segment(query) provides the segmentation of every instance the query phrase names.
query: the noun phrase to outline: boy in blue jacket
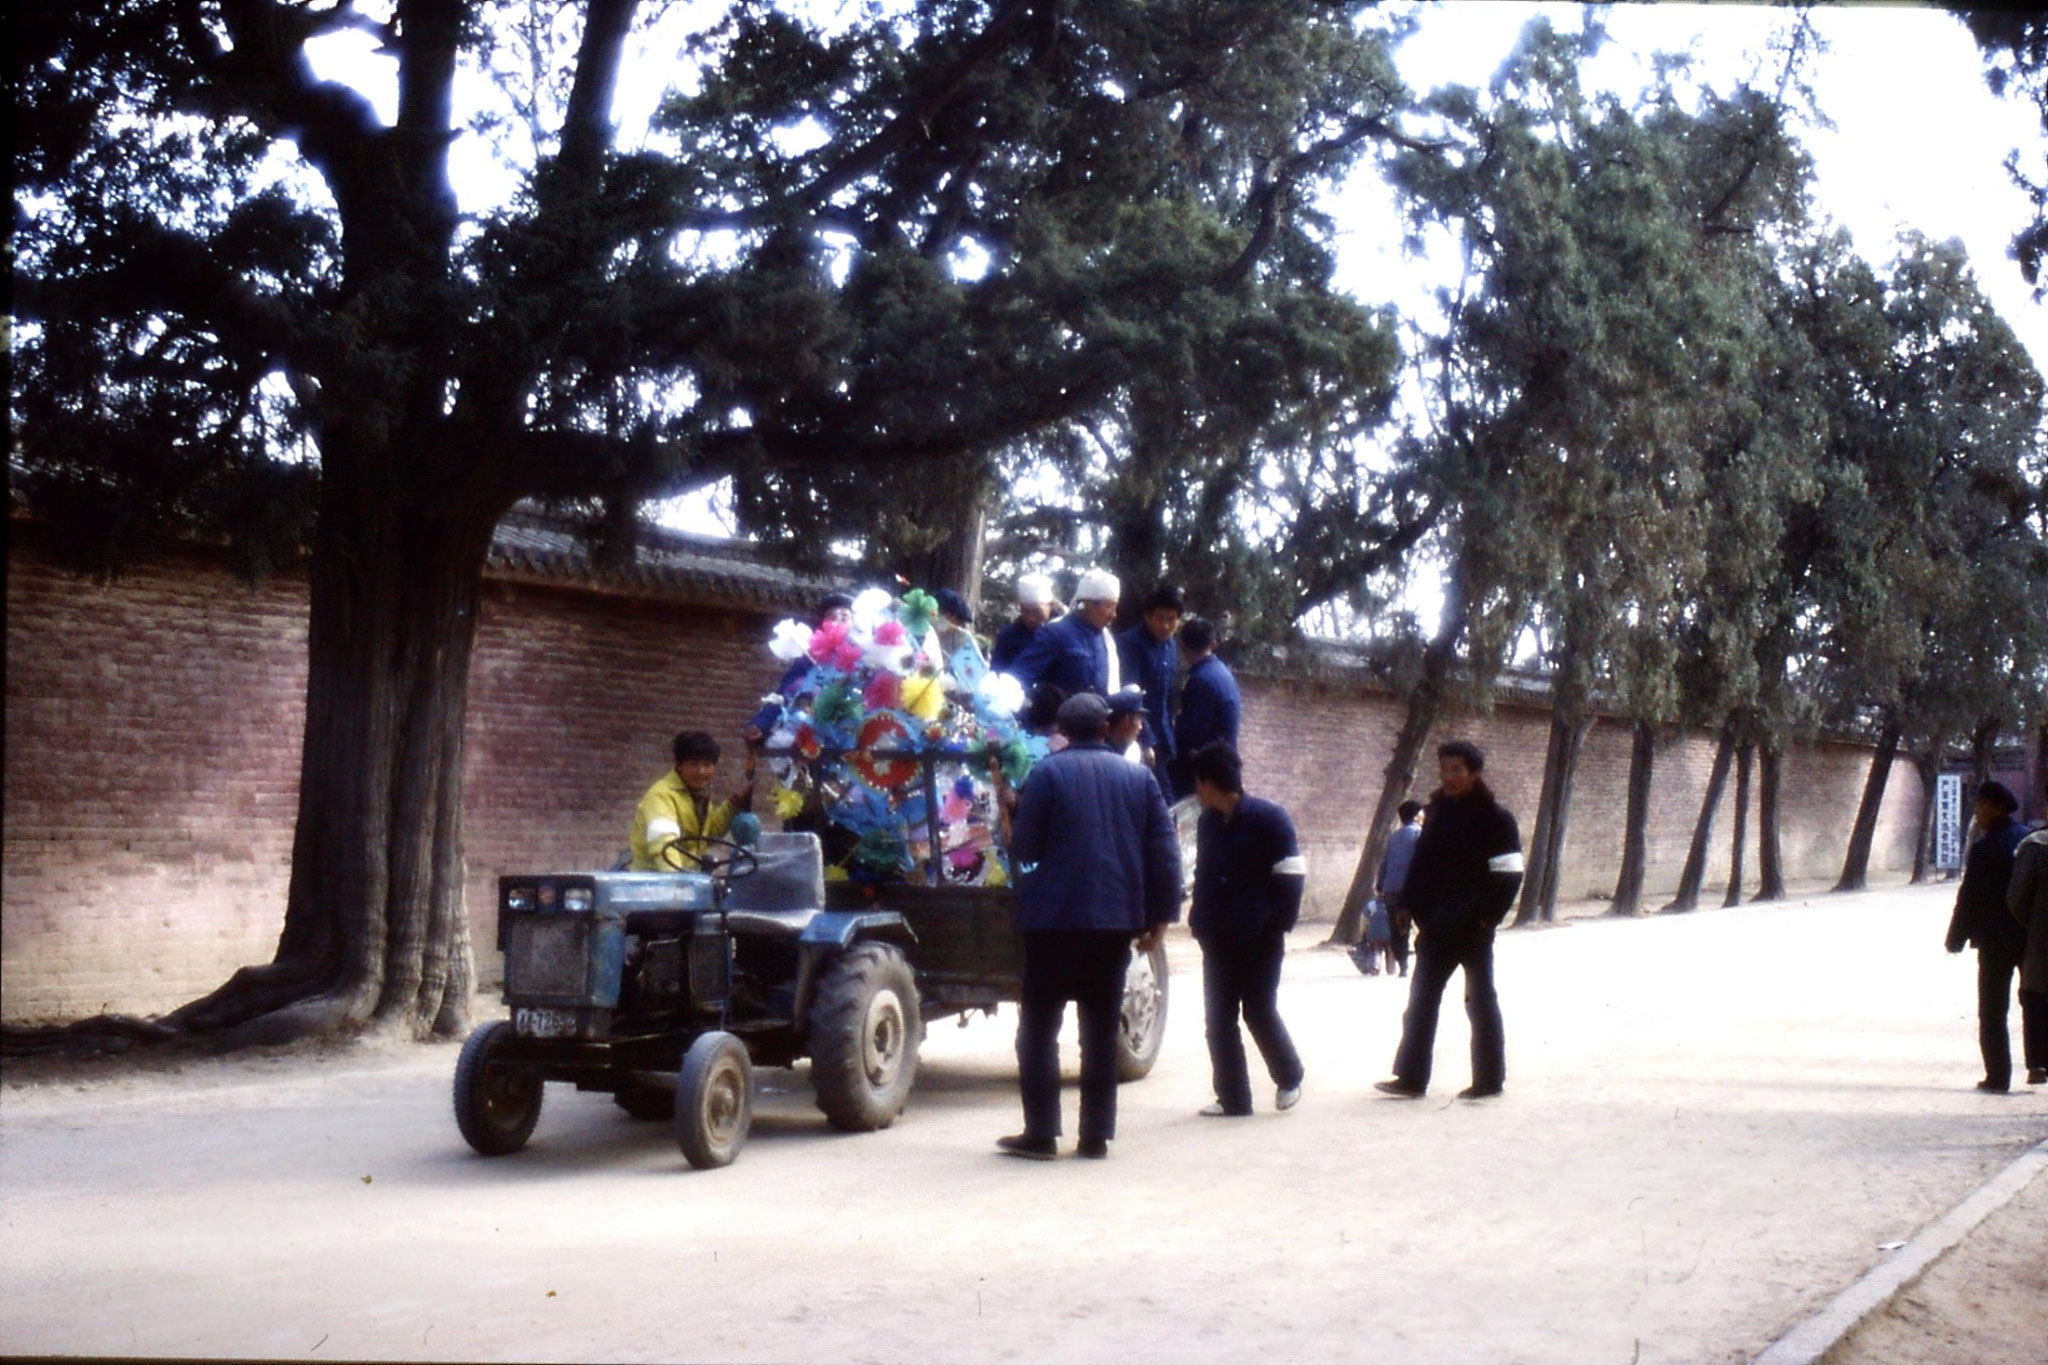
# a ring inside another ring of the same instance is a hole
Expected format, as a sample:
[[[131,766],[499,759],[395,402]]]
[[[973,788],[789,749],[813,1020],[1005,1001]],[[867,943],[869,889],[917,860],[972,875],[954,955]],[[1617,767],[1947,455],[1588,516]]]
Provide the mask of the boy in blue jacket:
[[[1239,756],[1230,745],[1217,740],[1188,756],[1188,772],[1203,811],[1198,824],[1194,898],[1189,927],[1202,948],[1206,1023],[1216,1101],[1199,1112],[1216,1117],[1249,1115],[1253,1108],[1246,1056],[1239,1030],[1240,1013],[1277,1088],[1276,1107],[1284,1111],[1299,1103],[1305,1068],[1277,1011],[1277,992],[1285,950],[1285,935],[1297,920],[1307,870],[1288,814],[1274,802],[1244,794]]]

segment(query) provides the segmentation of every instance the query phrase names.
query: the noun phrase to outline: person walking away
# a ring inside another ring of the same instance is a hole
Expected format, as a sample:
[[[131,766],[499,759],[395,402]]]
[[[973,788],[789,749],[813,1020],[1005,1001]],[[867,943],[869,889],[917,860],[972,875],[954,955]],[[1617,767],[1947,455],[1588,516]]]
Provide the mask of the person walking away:
[[[726,837],[735,815],[751,808],[754,756],[748,752],[744,784],[724,801],[712,802],[709,792],[720,757],[720,747],[711,735],[698,730],[676,734],[672,746],[674,766],[652,784],[638,804],[629,835],[629,871],[702,871],[707,839]]]
[[[1179,652],[1174,638],[1183,616],[1183,601],[1177,589],[1162,584],[1144,600],[1140,622],[1117,636],[1124,688],[1136,686],[1143,692],[1144,722],[1140,740],[1146,762],[1153,766],[1164,789],[1170,789],[1173,746],[1172,690],[1179,668]]]
[[[1138,952],[1150,951],[1180,914],[1181,880],[1178,849],[1163,795],[1151,774],[1108,749],[1108,705],[1097,695],[1085,692],[1062,703],[1057,722],[1070,744],[1036,764],[1020,791],[1009,854],[1017,877],[1016,920],[1025,948],[1017,1046],[1024,1131],[998,1139],[997,1148],[1010,1155],[1047,1161],[1055,1156],[1061,1120],[1058,1038],[1067,1001],[1075,1002],[1080,1022],[1081,1092],[1078,1156],[1104,1158],[1115,1135],[1118,1029],[1125,974],[1135,939]]]
[[[1482,777],[1485,756],[1475,744],[1454,740],[1439,747],[1440,786],[1429,802],[1400,898],[1417,927],[1416,964],[1392,1079],[1375,1083],[1380,1092],[1404,1098],[1420,1098],[1429,1088],[1440,1000],[1453,971],[1464,971],[1466,1007],[1471,1024],[1472,1083],[1458,1097],[1477,1100],[1501,1094],[1505,1083],[1504,1028],[1494,983],[1493,952],[1495,933],[1520,888],[1525,867],[1515,817],[1498,803]]]
[[[1007,671],[1022,684],[1027,694],[1040,683],[1050,682],[1070,697],[1088,690],[1106,698],[1121,688],[1118,650],[1107,628],[1115,616],[1121,588],[1115,576],[1097,568],[1081,576],[1073,611],[1039,629]]]
[[[2029,1085],[2048,1084],[2048,828],[2032,833],[2019,844],[2008,892],[2008,910],[2027,932],[2022,964],[2020,993],[2024,1057]],[[2048,782],[2044,782],[2044,794],[2048,794]]]
[[[1176,756],[1185,756],[1210,743],[1220,741],[1237,748],[1242,708],[1240,691],[1230,669],[1215,655],[1216,633],[1212,624],[1199,617],[1187,620],[1180,629],[1181,650],[1190,666],[1182,693],[1173,742]],[[1191,795],[1194,787],[1183,757],[1177,757],[1172,767],[1175,799]]]
[[[1206,1028],[1216,1100],[1199,1112],[1212,1117],[1246,1116],[1254,1112],[1246,1056],[1239,1030],[1240,1013],[1277,1088],[1276,1109],[1290,1110],[1301,1098],[1305,1070],[1276,1006],[1287,935],[1297,921],[1307,871],[1291,820],[1278,804],[1243,792],[1241,760],[1235,750],[1219,740],[1189,755],[1188,764],[1202,812],[1198,826],[1194,900],[1188,922],[1202,951]]]
[[[1051,580],[1043,574],[1021,575],[1016,584],[1017,614],[996,636],[989,655],[989,667],[995,671],[1006,671],[1029,643],[1037,631],[1058,613]]]
[[[1975,1088],[1986,1093],[2007,1093],[2010,1089],[2012,1067],[2008,1021],[2014,978],[2026,953],[2028,933],[2006,908],[2017,848],[2029,832],[2014,816],[2018,799],[2001,783],[1990,779],[1979,786],[1975,804],[1975,823],[1980,835],[1970,848],[1945,942],[1948,953],[1957,954],[1968,944],[1977,948],[1979,1042],[1985,1073]],[[2027,1001],[2022,1001],[2022,1028],[2027,1026]]]
[[[1396,810],[1400,825],[1391,835],[1375,879],[1375,901],[1381,908],[1374,913],[1368,927],[1367,946],[1383,943],[1390,975],[1398,961],[1400,977],[1408,977],[1410,921],[1407,912],[1400,905],[1400,896],[1405,886],[1415,847],[1422,834],[1420,819],[1424,809],[1421,803],[1411,799],[1402,801]],[[1374,960],[1369,954],[1365,962],[1354,960],[1366,974],[1374,974],[1367,966]],[[1380,926],[1381,915],[1385,918],[1384,931]]]

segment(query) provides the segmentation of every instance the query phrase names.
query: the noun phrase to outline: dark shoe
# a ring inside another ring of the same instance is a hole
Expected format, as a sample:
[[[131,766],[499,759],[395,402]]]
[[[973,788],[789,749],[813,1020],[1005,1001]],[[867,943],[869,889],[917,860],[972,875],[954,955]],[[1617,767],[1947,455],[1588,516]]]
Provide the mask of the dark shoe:
[[[1022,1134],[1000,1137],[995,1144],[1005,1154],[1032,1160],[1049,1161],[1055,1159],[1057,1152],[1056,1140],[1048,1137],[1043,1138]]]
[[[1397,1079],[1377,1082],[1374,1087],[1377,1092],[1400,1098],[1419,1099],[1425,1095],[1427,1088],[1412,1086]]]
[[[2009,1083],[1995,1083],[1987,1078],[1976,1083],[1975,1089],[1981,1092],[1999,1094],[2008,1094],[2010,1089]]]
[[[1503,1092],[1503,1087],[1498,1086],[1487,1088],[1482,1088],[1475,1085],[1464,1089],[1458,1092],[1458,1098],[1466,1100],[1481,1100],[1500,1096]]]
[[[1078,1144],[1075,1152],[1078,1157],[1090,1159],[1105,1159],[1109,1153],[1109,1141],[1101,1138],[1082,1138]]]
[[[2033,1068],[2028,1071],[2027,1080],[2028,1085],[2039,1085],[2048,1084],[2048,1068]]]

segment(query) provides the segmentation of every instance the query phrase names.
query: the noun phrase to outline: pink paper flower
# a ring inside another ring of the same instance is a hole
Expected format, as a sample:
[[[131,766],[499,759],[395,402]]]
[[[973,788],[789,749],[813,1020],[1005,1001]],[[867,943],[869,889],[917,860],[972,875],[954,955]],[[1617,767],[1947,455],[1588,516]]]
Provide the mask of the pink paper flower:
[[[863,655],[862,648],[851,640],[847,625],[842,622],[826,622],[813,632],[807,654],[816,662],[849,671],[859,663]]]
[[[901,645],[906,640],[906,631],[900,621],[892,619],[883,622],[875,628],[874,637],[876,643],[889,646]]]
[[[899,680],[894,674],[879,670],[866,686],[863,695],[864,704],[871,710],[894,710],[900,703],[901,689]]]

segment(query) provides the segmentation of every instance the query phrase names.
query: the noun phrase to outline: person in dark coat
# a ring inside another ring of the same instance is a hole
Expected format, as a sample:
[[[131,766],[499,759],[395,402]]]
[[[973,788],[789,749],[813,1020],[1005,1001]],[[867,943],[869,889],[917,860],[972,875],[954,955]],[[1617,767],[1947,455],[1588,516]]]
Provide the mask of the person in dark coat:
[[[1051,682],[1070,697],[1089,690],[1105,697],[1120,689],[1120,665],[1115,644],[1107,629],[1115,614],[1120,589],[1116,577],[1095,569],[1082,576],[1072,612],[1040,628],[1007,670],[1028,691],[1041,682]]]
[[[1203,812],[1197,825],[1197,853],[1190,929],[1202,949],[1206,1028],[1216,1100],[1199,1112],[1207,1117],[1246,1116],[1254,1111],[1246,1056],[1239,1029],[1240,1013],[1277,1088],[1276,1107],[1285,1112],[1300,1100],[1305,1070],[1276,1006],[1287,935],[1297,920],[1307,872],[1290,818],[1278,804],[1244,793],[1240,758],[1232,747],[1217,741],[1189,755],[1188,765]]]
[[[1242,707],[1240,691],[1230,670],[1214,653],[1216,634],[1212,624],[1198,617],[1187,620],[1180,629],[1180,644],[1190,664],[1176,719],[1173,745],[1175,754],[1185,756],[1210,743],[1219,741],[1237,748]],[[1172,765],[1174,795],[1177,799],[1193,794],[1193,783],[1182,757]]]
[[[1969,852],[1945,943],[1948,953],[1960,953],[1967,944],[1977,947],[1979,1039],[1985,1074],[1975,1088],[1990,1093],[2008,1093],[2012,1070],[2008,1021],[2014,978],[2026,953],[2027,934],[2006,907],[2018,847],[2029,831],[2013,816],[2019,803],[2009,788],[1993,780],[1981,784],[1976,797],[1975,824],[1980,832]],[[2028,1001],[2022,999],[2022,1028],[2028,1028]]]
[[[781,699],[766,701],[745,727],[743,734],[746,743],[751,747],[760,745],[779,723],[785,707],[790,702],[813,667],[810,657],[800,656],[790,663],[777,687],[775,696]],[[853,598],[835,591],[821,598],[812,617],[813,626],[822,626],[830,622],[849,623],[852,619]]]
[[[1050,579],[1040,574],[1025,574],[1017,580],[1017,615],[997,633],[991,648],[988,664],[993,671],[1008,671],[1040,628],[1059,613]]]
[[[1463,969],[1471,1031],[1472,1083],[1459,1098],[1480,1099],[1501,1094],[1505,1082],[1504,1030],[1493,979],[1494,935],[1520,887],[1525,867],[1515,817],[1498,803],[1482,778],[1484,754],[1469,742],[1453,741],[1438,748],[1441,787],[1431,798],[1397,907],[1407,913],[1418,931],[1413,979],[1392,1079],[1376,1083],[1376,1089],[1394,1096],[1417,1099],[1426,1093],[1431,1077],[1434,1041],[1442,994],[1453,972]]]
[[[1116,636],[1120,657],[1122,685],[1127,689],[1135,686],[1141,690],[1144,702],[1144,721],[1139,741],[1162,784],[1170,788],[1171,763],[1174,752],[1172,692],[1179,668],[1179,652],[1174,638],[1183,616],[1183,602],[1178,590],[1162,585],[1144,600],[1140,622]]]
[[[2029,835],[2019,844],[2007,896],[2008,910],[2026,932],[2026,945],[2021,968],[2020,997],[2023,1029],[2023,1045],[2028,1085],[2048,1084],[2048,828]]]
[[[1057,721],[1069,744],[1037,763],[1020,792],[1009,852],[1017,880],[1017,926],[1025,946],[1017,1049],[1024,1131],[997,1141],[1002,1152],[1035,1159],[1052,1159],[1061,1128],[1058,1039],[1067,1000],[1075,1001],[1080,1021],[1081,1083],[1078,1156],[1103,1158],[1115,1133],[1118,1031],[1126,968],[1133,948],[1149,952],[1180,913],[1181,879],[1178,840],[1157,780],[1107,747],[1107,703],[1090,692],[1066,700]]]

